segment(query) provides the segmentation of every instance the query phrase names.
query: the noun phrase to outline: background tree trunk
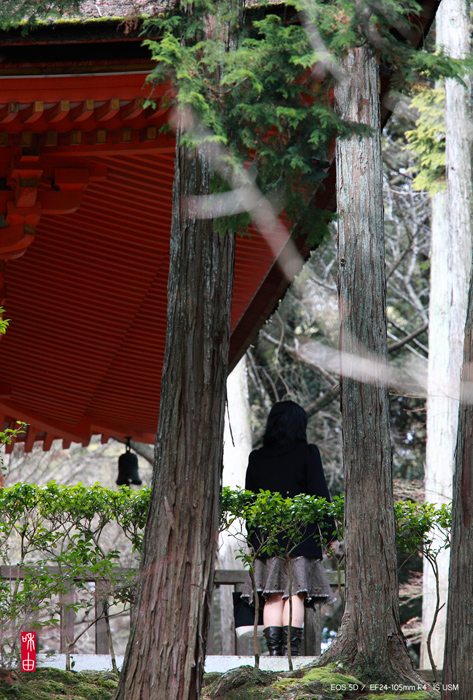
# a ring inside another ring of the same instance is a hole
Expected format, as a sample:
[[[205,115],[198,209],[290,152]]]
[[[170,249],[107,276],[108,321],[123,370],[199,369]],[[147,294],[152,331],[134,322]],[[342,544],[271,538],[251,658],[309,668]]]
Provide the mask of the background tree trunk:
[[[186,211],[186,197],[208,193],[210,169],[204,148],[199,154],[180,147],[176,151],[168,292],[168,315],[153,485],[145,535],[135,619],[115,700],[198,700],[204,666],[205,642],[209,621],[217,540],[219,496],[221,474],[225,399],[230,328],[234,249],[234,235],[214,233],[211,220],[194,220]]]
[[[249,403],[246,358],[246,354],[239,362],[229,376],[227,382],[227,409],[225,415],[224,449],[222,486],[228,486],[232,488],[244,488],[246,471],[251,445],[250,407]],[[220,586],[220,626],[223,655],[234,655],[237,651],[235,644],[233,601],[232,590],[230,586]],[[224,531],[220,536],[217,566],[222,569],[243,569],[242,560],[235,558],[244,543],[232,536],[231,532]],[[251,640],[246,640],[249,654],[251,654]]]
[[[454,272],[450,267],[451,259],[447,252],[454,241],[449,237],[447,194],[443,191],[432,195],[432,227],[430,270],[431,282],[429,312],[429,340],[426,459],[425,476],[425,500],[437,504],[451,502],[454,453],[458,418],[458,399],[450,396],[447,387],[451,386],[455,375],[454,368],[459,370],[461,357],[455,350],[461,349],[461,345],[455,348],[450,333],[451,324],[458,323],[459,312],[452,309],[452,287],[455,283]],[[430,564],[424,558],[423,567],[422,614],[422,636],[420,668],[431,668],[427,651],[426,640],[434,617],[436,604],[436,580]],[[446,608],[440,610],[431,644],[434,661],[437,667],[441,668],[443,660]],[[448,582],[449,550],[443,550],[438,557],[441,605],[446,602]]]
[[[426,499],[438,503],[450,501],[452,496],[452,480],[457,433],[461,370],[472,244],[471,200],[472,196],[472,152],[473,126],[470,103],[471,80],[468,75],[464,78],[467,88],[451,78],[445,81],[446,99],[446,153],[447,191],[434,196],[432,213],[431,286],[429,322],[429,377],[427,415],[427,448],[425,481]],[[470,55],[469,10],[470,3],[465,0],[443,0],[438,11],[436,25],[436,42],[453,57],[462,58]],[[430,626],[434,612],[432,606],[435,595],[435,581],[430,566],[424,561],[423,612],[424,639]],[[440,613],[432,645],[434,661],[440,668],[443,661],[446,607]],[[441,589],[441,603],[446,603],[449,556],[448,549],[439,555],[439,574]],[[428,668],[429,662],[424,643],[421,650],[421,667]]]
[[[447,699],[465,700],[471,696],[471,680],[473,676],[473,563],[471,555],[473,544],[473,503],[472,480],[473,440],[473,412],[471,385],[463,387],[459,412],[455,472],[453,482],[453,505],[446,635],[442,698]],[[472,80],[469,73],[465,76],[466,88],[452,80],[446,80],[446,145],[447,189],[449,204],[449,221],[451,236],[464,242],[463,255],[451,260],[455,276],[455,295],[465,294],[469,282],[469,291],[464,340],[462,381],[471,383],[473,379],[472,367],[473,357],[473,290],[471,276],[472,217],[472,166],[473,144],[471,105]],[[443,44],[451,56],[464,57],[471,53],[470,25],[470,3],[465,0],[443,0]],[[451,684],[458,684],[458,690],[448,689]]]
[[[361,677],[377,683],[389,683],[418,678],[412,666],[400,628],[392,483],[392,461],[389,422],[389,395],[384,379],[383,364],[387,359],[383,202],[382,197],[382,168],[377,60],[365,46],[350,51],[342,66],[349,77],[346,82],[338,85],[335,92],[336,107],[343,119],[370,125],[375,130],[370,137],[354,137],[337,143],[337,196],[339,217],[339,278],[340,345],[342,353],[373,359],[372,369],[378,375],[368,384],[349,377],[357,367],[357,361],[341,360],[341,390],[345,484],[346,606],[339,633],[332,645],[322,657],[322,664],[339,659]]]
[[[453,485],[453,506],[447,622],[442,695],[443,700],[469,700],[471,696],[471,686],[473,675],[473,604],[472,600],[473,582],[473,490],[472,486],[473,456],[473,412],[472,397],[473,375],[473,285],[470,281],[470,287],[465,335],[464,354],[462,380],[470,384],[463,387],[464,394],[460,405],[456,457],[456,466]],[[449,686],[458,684],[458,690],[452,690]]]

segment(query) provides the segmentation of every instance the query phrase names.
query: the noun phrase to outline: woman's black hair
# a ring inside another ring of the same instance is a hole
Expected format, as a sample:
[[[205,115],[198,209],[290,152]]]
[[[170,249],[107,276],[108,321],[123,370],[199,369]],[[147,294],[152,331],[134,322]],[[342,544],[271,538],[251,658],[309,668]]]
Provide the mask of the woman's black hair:
[[[283,446],[295,442],[307,442],[307,438],[306,431],[308,419],[305,410],[298,404],[290,400],[286,400],[274,404],[269,414],[263,441],[264,446]]]

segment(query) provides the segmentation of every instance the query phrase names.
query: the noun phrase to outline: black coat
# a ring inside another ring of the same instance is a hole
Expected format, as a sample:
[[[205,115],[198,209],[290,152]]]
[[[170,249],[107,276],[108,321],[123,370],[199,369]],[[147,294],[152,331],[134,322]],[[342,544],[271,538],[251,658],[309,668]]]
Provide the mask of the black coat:
[[[283,447],[264,447],[251,453],[246,474],[245,488],[258,494],[261,489],[280,493],[285,497],[293,497],[299,494],[307,494],[325,498],[330,501],[329,494],[324,475],[320,454],[316,446],[301,442],[295,442]],[[304,556],[322,559],[322,549],[319,543],[319,530],[318,523],[309,524],[301,538],[301,543],[290,552],[290,557]],[[333,518],[327,518],[324,522],[324,533],[328,540],[334,540],[335,522]],[[261,540],[255,532],[249,539],[254,551],[258,550]]]

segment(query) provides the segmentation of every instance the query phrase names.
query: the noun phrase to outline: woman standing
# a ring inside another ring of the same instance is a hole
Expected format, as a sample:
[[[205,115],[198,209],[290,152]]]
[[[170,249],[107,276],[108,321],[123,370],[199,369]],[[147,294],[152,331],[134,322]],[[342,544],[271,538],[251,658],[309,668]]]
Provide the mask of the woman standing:
[[[258,494],[261,489],[281,493],[284,497],[291,498],[299,494],[315,495],[330,500],[318,448],[306,442],[307,415],[303,408],[290,400],[276,403],[272,408],[268,417],[262,448],[251,452],[246,477],[245,488]],[[304,617],[304,606],[312,607],[319,602],[334,602],[334,598],[322,566],[322,548],[319,541],[319,526],[315,523],[307,526],[299,544],[291,548],[289,553],[292,577],[291,655],[299,655]],[[257,590],[262,593],[265,600],[263,612],[264,632],[270,656],[287,655],[287,638],[289,618],[289,585],[288,562],[280,557],[262,557],[255,560],[255,577]],[[324,523],[328,539],[335,547],[335,521],[328,517]],[[250,545],[257,552],[262,542],[256,531],[249,536]],[[248,576],[242,595],[252,602],[253,592],[251,581]]]

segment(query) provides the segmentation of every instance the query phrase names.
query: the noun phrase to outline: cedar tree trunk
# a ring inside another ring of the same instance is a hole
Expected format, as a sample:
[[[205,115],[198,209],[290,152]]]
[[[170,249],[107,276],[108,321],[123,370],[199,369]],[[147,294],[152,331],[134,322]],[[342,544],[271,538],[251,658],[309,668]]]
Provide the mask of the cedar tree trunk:
[[[229,346],[234,252],[234,235],[214,233],[211,220],[196,220],[186,212],[185,197],[209,193],[209,165],[204,149],[199,153],[178,146],[176,151],[168,290],[168,308],[166,340],[155,456],[155,470],[141,564],[134,625],[130,635],[120,681],[114,700],[198,700],[204,667],[205,644],[209,621],[217,540],[223,440],[225,392]]]
[[[338,85],[335,92],[336,108],[343,119],[372,126],[372,135],[337,141],[336,151],[339,242],[339,286],[340,344],[342,352],[375,360],[371,366],[375,375],[369,383],[350,378],[358,363],[341,358],[341,391],[345,488],[346,606],[340,630],[332,645],[322,656],[320,664],[340,661],[360,678],[371,683],[397,683],[420,680],[413,668],[400,627],[392,483],[392,459],[389,424],[389,396],[384,376],[387,353],[384,238],[382,187],[382,165],[377,60],[367,47],[350,50],[343,65],[349,77],[347,81]]]
[[[453,483],[453,504],[447,621],[442,694],[443,700],[470,700],[472,696],[473,662],[473,514],[473,407],[472,403],[473,369],[473,286],[470,281],[470,287],[467,318],[465,329],[464,357],[462,376],[463,381],[468,383],[464,388],[460,405],[456,457],[456,464]],[[451,688],[458,685],[458,689]]]

